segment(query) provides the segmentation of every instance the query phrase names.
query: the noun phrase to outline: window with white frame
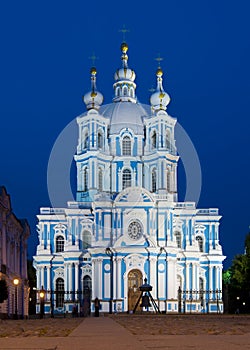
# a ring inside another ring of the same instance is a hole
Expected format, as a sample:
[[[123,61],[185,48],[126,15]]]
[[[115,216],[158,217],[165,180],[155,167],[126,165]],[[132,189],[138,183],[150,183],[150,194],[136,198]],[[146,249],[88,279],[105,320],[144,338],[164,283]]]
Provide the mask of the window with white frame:
[[[82,240],[82,245],[83,249],[87,249],[87,248],[91,247],[92,239],[91,234],[92,233],[86,230],[83,231]]]
[[[201,236],[197,236],[196,239],[198,243],[199,251],[202,252],[204,251],[203,238]]]
[[[170,137],[170,132],[168,129],[166,132],[166,147],[169,151],[170,149],[170,144],[171,146]]]
[[[57,254],[59,252],[63,252],[64,250],[64,237],[62,235],[58,235],[56,238],[56,250]]]
[[[89,138],[89,136],[87,132],[86,132],[84,136],[83,148],[86,149],[88,148]]]
[[[128,169],[124,169],[122,175],[122,189],[124,189],[128,187],[131,187],[132,178],[131,173],[132,172]]]
[[[152,188],[152,192],[156,192],[156,186],[157,178],[156,171],[155,167],[152,171],[151,179],[152,181],[152,186],[151,186]]]
[[[152,149],[155,149],[156,147],[156,131],[154,130],[151,137],[151,145]]]
[[[56,281],[56,307],[63,307],[64,305],[64,280],[61,278],[57,278]]]
[[[122,140],[122,155],[129,155],[130,157],[132,148],[131,145],[131,140],[129,136],[124,136]]]
[[[103,172],[101,168],[99,168],[98,177],[98,185],[99,191],[103,191]]]
[[[103,134],[101,130],[99,130],[97,136],[97,147],[98,149],[102,149],[103,147]]]
[[[88,191],[88,170],[86,166],[83,172],[83,191]]]
[[[170,169],[167,169],[167,175],[166,173],[167,177],[167,191],[170,192],[171,192],[171,174]]]
[[[177,246],[177,248],[181,248],[182,246],[182,237],[181,232],[177,231],[176,231],[174,235],[175,235],[176,242]]]

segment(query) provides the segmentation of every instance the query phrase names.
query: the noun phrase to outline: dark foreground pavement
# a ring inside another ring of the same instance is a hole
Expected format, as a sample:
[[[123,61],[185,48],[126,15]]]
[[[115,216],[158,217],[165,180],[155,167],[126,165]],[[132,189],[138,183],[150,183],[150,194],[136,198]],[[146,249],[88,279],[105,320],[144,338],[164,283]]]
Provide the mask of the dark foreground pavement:
[[[79,350],[83,349],[90,350],[110,350],[115,349],[120,350],[171,349],[186,350],[191,349],[208,350],[229,350],[250,349],[250,333],[242,335],[179,335],[133,335],[127,330],[112,319],[108,317],[86,318],[68,337],[30,337],[0,338],[0,349],[31,350]]]

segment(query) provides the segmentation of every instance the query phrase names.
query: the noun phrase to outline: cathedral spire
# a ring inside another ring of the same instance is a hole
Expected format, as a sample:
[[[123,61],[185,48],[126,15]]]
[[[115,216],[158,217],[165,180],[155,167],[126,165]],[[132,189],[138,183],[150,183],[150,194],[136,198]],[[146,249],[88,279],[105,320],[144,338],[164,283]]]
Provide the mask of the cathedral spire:
[[[92,109],[99,109],[103,101],[103,95],[99,92],[97,91],[96,84],[96,77],[97,71],[95,67],[92,67],[90,71],[91,75],[91,91],[90,91],[83,96],[83,100],[86,105],[87,110]]]
[[[113,86],[114,88],[115,96],[113,99],[114,102],[127,101],[135,103],[136,102],[136,98],[135,93],[136,85],[134,82],[136,76],[134,71],[128,67],[128,57],[127,53],[128,49],[128,46],[126,42],[121,43],[121,50],[122,54],[121,58],[122,62],[122,67],[116,71],[115,75],[114,76],[116,82],[115,82]]]

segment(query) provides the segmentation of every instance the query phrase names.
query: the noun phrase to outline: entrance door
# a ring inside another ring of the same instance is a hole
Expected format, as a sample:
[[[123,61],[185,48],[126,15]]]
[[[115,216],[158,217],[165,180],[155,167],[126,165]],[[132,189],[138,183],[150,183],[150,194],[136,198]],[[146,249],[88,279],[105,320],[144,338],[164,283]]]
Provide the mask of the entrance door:
[[[134,269],[135,270],[131,270],[128,275],[128,311],[132,311],[134,308],[139,297],[141,292],[139,289],[139,288],[142,284],[143,279],[142,278],[142,274],[140,270]]]

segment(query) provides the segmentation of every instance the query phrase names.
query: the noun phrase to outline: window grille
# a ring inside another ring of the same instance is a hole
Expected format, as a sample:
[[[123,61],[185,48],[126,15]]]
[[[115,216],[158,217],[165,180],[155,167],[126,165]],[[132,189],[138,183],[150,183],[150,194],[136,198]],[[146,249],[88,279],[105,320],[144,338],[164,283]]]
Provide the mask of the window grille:
[[[156,171],[157,170],[153,169],[152,174],[152,192],[156,192],[156,178],[157,180],[156,175]]]
[[[83,189],[84,191],[88,191],[88,172],[87,168],[84,169],[83,184]]]
[[[57,236],[56,239],[56,252],[63,252],[64,250],[64,237],[62,236]]]
[[[64,280],[61,278],[57,278],[56,283],[56,307],[63,307],[64,305]]]
[[[122,189],[124,189],[128,187],[131,187],[131,171],[129,169],[125,169],[123,172],[122,179]]]
[[[175,235],[177,246],[177,248],[181,248],[181,243],[182,245],[181,238],[181,233],[180,232],[176,232]]]
[[[131,155],[131,140],[129,136],[125,136],[122,141],[122,154],[125,155]]]

